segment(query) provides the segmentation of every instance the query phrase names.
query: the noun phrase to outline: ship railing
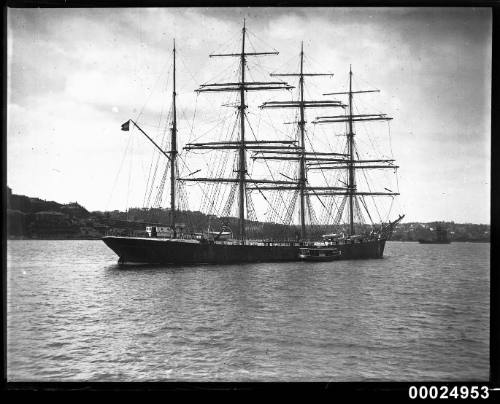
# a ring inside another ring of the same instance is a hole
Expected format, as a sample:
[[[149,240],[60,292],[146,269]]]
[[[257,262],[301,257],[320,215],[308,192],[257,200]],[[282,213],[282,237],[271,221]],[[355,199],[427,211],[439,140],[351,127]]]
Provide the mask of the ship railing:
[[[240,240],[236,240],[227,240],[215,241],[216,244],[225,245],[235,245],[258,246],[283,246],[302,247],[307,243],[302,243],[298,241],[286,240],[245,240],[244,245]]]
[[[316,245],[336,246],[334,245],[349,244],[362,243],[380,239],[380,234],[371,234],[369,235],[360,235],[350,236],[338,238],[325,239]]]

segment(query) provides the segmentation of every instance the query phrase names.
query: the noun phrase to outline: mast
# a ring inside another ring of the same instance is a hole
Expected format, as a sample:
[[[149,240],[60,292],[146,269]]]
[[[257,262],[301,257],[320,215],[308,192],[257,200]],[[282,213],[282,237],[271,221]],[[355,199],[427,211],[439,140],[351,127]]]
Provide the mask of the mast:
[[[170,183],[171,189],[170,224],[173,231],[173,238],[176,238],[175,215],[176,204],[175,195],[175,171],[176,167],[177,145],[177,132],[176,109],[176,57],[175,40],[174,38],[173,49],[173,95],[172,93],[173,101],[173,118],[171,134],[171,145],[170,158],[171,168]]]
[[[172,101],[173,115],[171,133],[171,151],[166,151],[161,147],[134,121],[130,119],[122,125],[122,130],[128,131],[131,122],[170,162],[170,227],[173,232],[173,239],[177,236],[175,227],[176,199],[175,187],[176,179],[176,160],[178,152],[177,149],[177,128],[176,105],[176,57],[175,38],[173,44],[173,82]],[[162,187],[162,193],[163,191],[163,185]]]
[[[321,192],[315,194],[317,195],[331,196],[336,195],[347,197],[349,202],[349,235],[355,234],[354,221],[354,204],[356,196],[394,196],[400,194],[387,189],[386,190],[390,192],[358,192],[355,180],[355,170],[360,169],[381,169],[385,168],[396,169],[399,167],[394,165],[392,159],[368,160],[354,159],[355,148],[354,137],[353,122],[358,121],[388,121],[392,119],[385,114],[353,114],[353,94],[378,92],[381,90],[360,90],[354,91],[352,88],[352,68],[350,64],[349,75],[349,88],[347,92],[342,92],[324,93],[323,95],[348,95],[348,115],[324,116],[317,117],[313,122],[314,124],[337,123],[347,123],[348,125],[346,136],[348,150],[347,159],[343,161],[339,159],[337,160],[332,159],[308,164],[309,169],[333,170],[340,169],[346,169],[348,174],[346,191]],[[371,165],[371,163],[386,163],[388,164]]]
[[[354,234],[354,226],[353,203],[355,186],[354,171],[353,167],[354,157],[354,140],[353,142],[354,135],[353,130],[352,97],[352,70],[350,64],[349,79],[349,97],[348,95],[349,113],[348,124],[349,128],[347,136],[348,138],[348,153],[349,155],[348,172],[349,214],[349,234],[352,235]]]
[[[272,73],[271,76],[298,76],[299,82],[299,101],[287,101],[283,102],[277,101],[272,101],[264,103],[260,108],[299,108],[300,117],[297,123],[300,131],[299,148],[299,154],[295,157],[267,156],[256,156],[255,158],[274,160],[298,160],[299,166],[299,177],[295,189],[299,188],[300,206],[300,214],[301,241],[307,237],[306,231],[305,216],[307,191],[314,188],[307,186],[307,177],[306,164],[308,160],[320,161],[321,159],[316,156],[316,153],[310,153],[306,152],[305,137],[305,108],[321,108],[330,107],[343,108],[346,106],[337,100],[331,100],[313,101],[304,99],[304,76],[333,76],[333,73],[304,73],[304,57],[303,42],[301,42],[300,61],[300,69],[298,73]],[[276,152],[282,154],[288,154],[288,151]],[[335,155],[344,157],[344,154],[332,154]],[[273,189],[284,189],[282,187]],[[288,190],[293,188],[284,188]],[[330,190],[339,190],[333,188]]]
[[[245,107],[246,109],[245,100],[245,67],[246,63],[245,56],[245,37],[246,29],[245,18],[242,30],[242,47],[240,59],[241,76],[240,89],[240,104],[239,108],[240,112],[240,134],[239,157],[239,167],[238,171],[239,181],[239,227],[240,239],[243,245],[246,236],[245,221],[245,199],[246,159],[245,136]]]
[[[304,86],[303,63],[304,52],[303,51],[303,42],[301,42],[300,65],[299,87],[300,97],[300,118],[299,125],[301,134],[299,146],[302,148],[300,159],[300,175],[299,179],[300,195],[300,212],[301,234],[301,239],[304,240],[306,236],[305,219],[305,186],[306,182],[305,163],[305,131],[304,108]]]
[[[228,178],[179,178],[180,181],[223,182],[237,182],[239,190],[238,213],[240,240],[243,245],[246,237],[245,218],[246,183],[250,181],[254,183],[268,183],[268,180],[247,180],[246,149],[261,150],[281,150],[286,148],[288,150],[298,150],[296,142],[282,141],[247,141],[245,138],[245,123],[246,115],[245,92],[250,91],[291,89],[293,87],[282,81],[275,82],[267,81],[247,81],[245,76],[246,64],[246,57],[251,56],[276,55],[280,52],[275,51],[267,52],[245,52],[246,28],[246,22],[244,19],[242,31],[242,41],[241,52],[237,53],[232,53],[210,54],[209,57],[238,57],[240,61],[241,74],[238,82],[212,83],[206,83],[201,85],[197,92],[238,92],[240,100],[239,104],[233,106],[239,109],[240,127],[240,139],[236,142],[229,141],[221,142],[209,142],[191,143],[185,146],[185,150],[215,149],[232,149],[238,152],[238,174],[236,179]]]

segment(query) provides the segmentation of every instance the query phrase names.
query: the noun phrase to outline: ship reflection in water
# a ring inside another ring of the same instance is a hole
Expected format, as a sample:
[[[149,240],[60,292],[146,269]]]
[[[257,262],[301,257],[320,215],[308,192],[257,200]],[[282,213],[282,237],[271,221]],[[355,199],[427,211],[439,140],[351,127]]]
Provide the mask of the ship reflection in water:
[[[9,381],[147,381],[151,380],[208,381],[296,381],[443,380],[487,380],[489,375],[489,243],[453,243],[447,247],[388,241],[384,259],[221,265],[161,266],[110,265],[115,254],[100,241],[63,241],[18,240],[7,242],[7,376]]]

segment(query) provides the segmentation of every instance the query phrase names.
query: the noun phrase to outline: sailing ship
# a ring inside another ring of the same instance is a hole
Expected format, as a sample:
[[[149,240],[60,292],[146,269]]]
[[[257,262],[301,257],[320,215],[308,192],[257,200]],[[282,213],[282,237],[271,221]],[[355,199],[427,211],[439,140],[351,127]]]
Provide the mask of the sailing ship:
[[[356,156],[354,124],[358,121],[386,121],[393,119],[383,114],[353,114],[353,96],[378,90],[352,90],[352,70],[349,71],[349,91],[323,94],[347,96],[347,103],[334,99],[311,100],[306,99],[304,88],[306,78],[314,76],[332,76],[332,73],[310,73],[304,71],[304,50],[301,44],[299,72],[273,73],[275,81],[251,81],[246,76],[248,58],[278,54],[277,51],[264,52],[250,51],[246,48],[247,25],[243,23],[240,52],[211,54],[210,57],[230,57],[239,59],[238,81],[207,83],[200,86],[197,93],[228,92],[238,95],[238,102],[233,105],[236,109],[239,131],[237,140],[188,143],[183,149],[187,151],[233,151],[237,157],[236,175],[232,177],[176,177],[176,165],[178,156],[177,143],[175,49],[175,40],[173,50],[173,74],[171,146],[169,151],[164,150],[134,121],[130,120],[122,125],[122,130],[129,130],[131,123],[170,161],[170,230],[167,236],[159,236],[157,229],[150,225],[147,237],[106,236],[102,240],[119,256],[119,262],[175,264],[265,262],[324,259],[359,259],[382,258],[386,242],[390,237],[395,226],[405,216],[401,215],[395,220],[372,226],[371,232],[356,233],[355,208],[359,208],[358,199],[367,196],[395,196],[400,194],[387,189],[383,192],[359,191],[356,184],[356,171],[382,168],[397,169],[392,159],[362,160]],[[232,238],[233,232],[225,221],[221,230],[179,236],[176,224],[176,183],[194,182],[228,184],[232,187],[232,198],[237,199],[238,219],[237,238]],[[255,192],[262,194],[277,191],[283,193],[292,193],[299,201],[300,232],[294,240],[256,239],[247,236],[247,212],[249,207],[248,193]],[[298,112],[297,139],[259,140],[249,140],[247,132],[247,93],[274,90],[289,90],[296,88],[282,80],[285,76],[298,79],[298,99],[286,101],[267,101],[260,105],[260,109],[289,108]],[[345,136],[347,149],[342,152],[317,152],[306,147],[306,110],[316,108],[343,110],[343,115],[322,116],[315,119],[314,124],[330,124],[341,123],[346,127]],[[312,197],[317,198],[324,205],[322,198],[341,198],[336,217],[341,217],[343,209],[348,206],[348,225],[347,232],[325,234],[319,239],[308,234],[306,215]],[[294,177],[284,175],[286,180],[276,179],[272,174],[267,178],[258,179],[249,176],[247,161],[249,151],[252,159],[267,162],[274,160],[293,162],[297,170]],[[310,184],[308,178],[308,170],[340,170],[346,173],[345,181],[335,186],[324,184],[317,186]],[[164,228],[160,234],[166,234]]]

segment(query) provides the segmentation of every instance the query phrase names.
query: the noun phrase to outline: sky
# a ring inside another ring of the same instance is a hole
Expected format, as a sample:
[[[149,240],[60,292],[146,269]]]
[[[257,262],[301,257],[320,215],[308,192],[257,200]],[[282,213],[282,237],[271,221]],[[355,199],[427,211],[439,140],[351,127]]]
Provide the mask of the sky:
[[[90,210],[123,209],[143,204],[147,194],[145,185],[150,177],[154,148],[136,131],[120,131],[121,124],[132,117],[161,144],[166,128],[162,123],[170,107],[172,43],[175,37],[178,58],[177,73],[180,148],[193,139],[211,140],[216,131],[227,131],[233,109],[220,107],[223,98],[194,93],[199,84],[226,80],[234,73],[234,61],[209,58],[209,53],[239,51],[243,18],[250,32],[248,46],[259,51],[279,51],[279,55],[248,60],[256,80],[265,79],[264,72],[287,72],[298,67],[300,47],[303,41],[308,72],[332,72],[334,77],[312,80],[306,94],[312,98],[322,98],[322,93],[345,90],[350,64],[353,68],[355,89],[378,89],[382,91],[359,101],[361,108],[391,116],[389,143],[383,140],[399,165],[397,183],[400,194],[393,216],[404,212],[406,222],[443,220],[465,223],[490,223],[490,149],[492,16],[488,8],[218,8],[8,9],[7,54],[7,184],[16,193],[64,203],[76,201]],[[273,139],[276,133],[287,134],[280,120],[266,127],[257,116],[257,108],[248,110],[260,138]],[[309,129],[318,150],[336,140],[326,128]],[[192,156],[190,167],[180,169],[184,174],[208,167],[213,161]],[[369,137],[362,138],[363,128],[358,129],[359,146],[366,146],[380,135],[367,129]],[[189,186],[191,209],[198,210],[199,191]],[[264,100],[275,99],[283,95],[267,94]],[[307,120],[312,121],[315,115],[311,112]],[[168,189],[164,203],[168,207]]]

